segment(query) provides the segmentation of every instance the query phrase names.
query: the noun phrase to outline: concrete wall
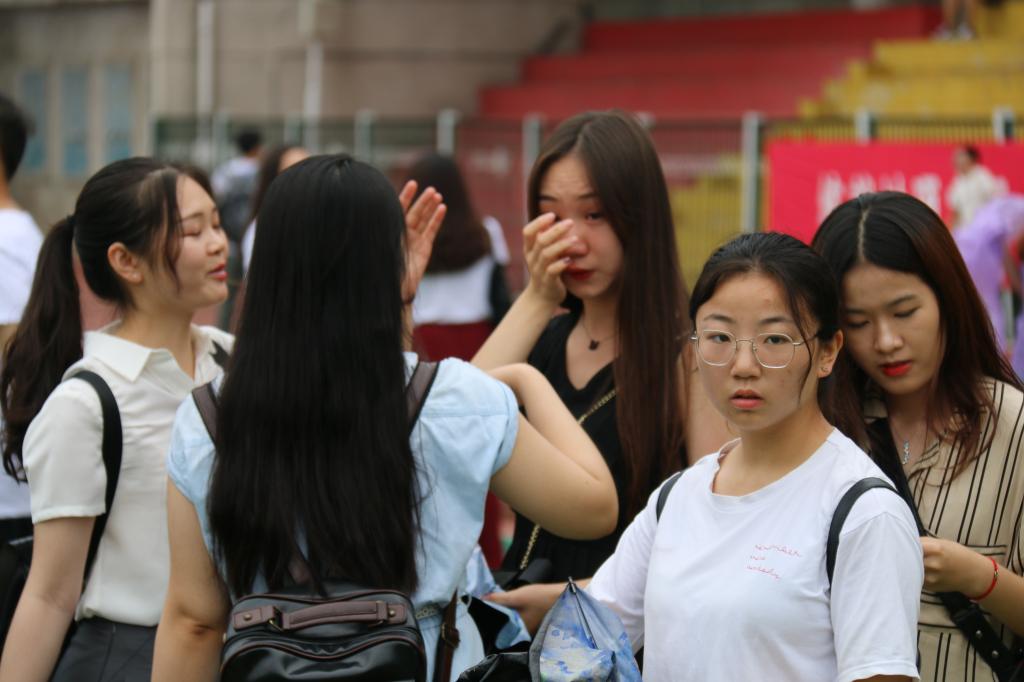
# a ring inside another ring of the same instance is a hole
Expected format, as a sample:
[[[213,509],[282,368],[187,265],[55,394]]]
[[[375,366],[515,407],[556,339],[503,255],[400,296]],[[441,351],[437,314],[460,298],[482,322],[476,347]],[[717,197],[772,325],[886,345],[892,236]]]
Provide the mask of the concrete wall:
[[[214,111],[236,116],[281,117],[306,113],[309,105],[307,84],[315,88],[316,79],[307,79],[308,62],[319,45],[322,50],[320,114],[326,117],[346,117],[368,107],[383,116],[433,116],[440,108],[453,107],[470,114],[476,110],[475,93],[481,84],[515,79],[519,61],[537,47],[562,21],[568,28],[565,44],[571,46],[579,25],[579,0],[215,0],[214,25],[215,44]],[[152,0],[153,112],[158,115],[181,115],[194,113],[196,81],[196,0]]]

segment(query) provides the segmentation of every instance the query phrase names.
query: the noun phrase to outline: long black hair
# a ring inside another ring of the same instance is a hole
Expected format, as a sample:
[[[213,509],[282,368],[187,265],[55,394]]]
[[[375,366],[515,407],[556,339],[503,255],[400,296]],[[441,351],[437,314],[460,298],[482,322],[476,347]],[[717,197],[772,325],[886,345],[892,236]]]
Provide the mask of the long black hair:
[[[695,326],[698,309],[713,296],[718,287],[731,278],[749,273],[759,273],[773,279],[785,293],[788,308],[803,339],[827,341],[833,338],[840,328],[840,302],[838,288],[834,275],[825,260],[808,246],[794,237],[780,233],[757,233],[741,235],[716,250],[705,264],[692,292],[689,307],[690,322]],[[834,399],[831,381],[827,378],[818,384],[818,401],[823,413],[831,422],[835,419]],[[804,346],[810,358],[814,352],[809,343]],[[804,377],[805,382],[814,367],[810,363]]]
[[[935,341],[945,346],[939,370],[930,385],[928,416],[949,420],[949,426],[961,445],[954,473],[959,473],[989,445],[991,432],[986,440],[983,413],[993,408],[991,389],[985,385],[985,377],[997,379],[1020,389],[1022,384],[998,347],[992,325],[950,231],[936,213],[917,198],[901,192],[877,192],[849,200],[832,211],[819,228],[812,243],[829,264],[840,283],[854,266],[864,263],[917,276],[936,296],[940,313],[940,337]],[[863,415],[863,403],[871,387],[869,379],[848,353],[842,353],[836,369],[841,387],[842,430],[869,446]]]
[[[617,392],[616,419],[624,454],[627,475],[624,500],[619,501],[628,519],[643,507],[651,490],[681,466],[686,433],[686,375],[683,370],[683,343],[689,331],[685,318],[687,296],[678,263],[673,219],[662,167],[649,134],[633,116],[619,111],[582,113],[563,122],[543,144],[528,180],[528,209],[530,220],[540,215],[540,191],[545,175],[554,163],[572,154],[580,158],[587,171],[591,186],[624,250],[617,327],[619,354],[612,365]],[[579,308],[580,301],[569,295],[566,306]]]
[[[442,195],[447,208],[444,221],[436,237],[426,273],[454,272],[467,268],[491,252],[491,241],[487,231],[473,207],[462,175],[457,164],[452,158],[431,152],[417,160],[408,171],[406,179],[417,181],[419,193],[431,186]]]
[[[403,306],[400,287],[404,272],[404,217],[394,189],[380,172],[343,154],[309,158],[282,172],[269,188],[264,200],[232,364],[220,396],[216,450],[208,506],[216,554],[225,566],[228,585],[237,595],[250,590],[257,575],[263,575],[272,588],[286,583],[301,537],[305,539],[305,555],[314,585],[333,577],[411,592],[417,584],[415,553],[418,526],[416,470],[408,439],[408,419],[404,397]]]
[[[176,281],[174,264],[180,245],[181,226],[177,200],[179,179],[193,176],[187,169],[147,158],[133,158],[111,163],[89,178],[76,201],[74,214],[57,222],[47,235],[40,252],[29,300],[16,332],[5,351],[0,384],[0,401],[5,419],[3,445],[4,469],[12,476],[21,477],[21,451],[28,426],[70,365],[82,357],[82,324],[78,288],[73,268],[73,251],[78,254],[86,282],[97,296],[122,308],[131,307],[130,296],[108,261],[108,249],[112,244],[120,242],[130,251],[162,265]],[[206,181],[196,176],[201,186]]]

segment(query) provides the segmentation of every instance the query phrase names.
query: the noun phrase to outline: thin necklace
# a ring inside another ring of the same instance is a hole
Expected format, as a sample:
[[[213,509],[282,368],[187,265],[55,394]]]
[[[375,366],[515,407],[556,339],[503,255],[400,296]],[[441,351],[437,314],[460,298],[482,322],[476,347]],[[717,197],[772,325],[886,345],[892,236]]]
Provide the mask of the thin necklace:
[[[898,432],[895,427],[895,425],[890,422],[894,435],[896,435],[897,439],[902,441],[902,454],[901,461],[903,465],[908,464],[911,453],[910,447],[911,443],[910,439],[904,439]],[[927,430],[925,439],[927,441]]]
[[[580,322],[589,341],[588,346],[588,350],[595,351],[599,348],[600,344],[612,338],[617,334],[614,332],[610,335],[597,341],[591,334],[586,326],[585,317],[581,316],[580,318]]]

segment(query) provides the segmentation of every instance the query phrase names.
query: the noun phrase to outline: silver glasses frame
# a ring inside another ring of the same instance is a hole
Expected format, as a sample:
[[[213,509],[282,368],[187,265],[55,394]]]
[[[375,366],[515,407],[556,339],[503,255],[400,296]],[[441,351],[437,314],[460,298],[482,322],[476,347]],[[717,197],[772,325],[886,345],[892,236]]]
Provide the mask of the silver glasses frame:
[[[721,367],[729,365],[735,358],[740,342],[746,342],[750,343],[753,356],[762,367],[769,369],[782,369],[788,366],[795,356],[797,347],[807,344],[805,340],[796,341],[790,336],[782,332],[764,332],[752,338],[738,338],[729,331],[714,329],[706,329],[699,333],[695,331],[690,336],[690,340],[695,346],[698,357],[701,361],[710,366]],[[785,337],[792,346],[792,354],[785,364],[779,365],[766,364],[758,355],[758,349],[757,338],[763,336],[776,336]],[[701,351],[700,342],[700,335],[710,333],[723,334],[732,340],[732,354],[723,362],[717,363],[706,360]]]

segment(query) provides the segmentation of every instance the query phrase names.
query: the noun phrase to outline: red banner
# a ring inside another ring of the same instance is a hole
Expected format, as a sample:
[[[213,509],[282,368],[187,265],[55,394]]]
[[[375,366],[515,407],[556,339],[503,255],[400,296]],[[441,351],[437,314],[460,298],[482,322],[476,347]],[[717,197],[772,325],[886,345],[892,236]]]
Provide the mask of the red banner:
[[[954,177],[952,155],[958,144],[926,144],[854,143],[832,144],[805,142],[774,142],[769,145],[767,155],[769,164],[767,229],[788,233],[809,242],[820,223],[836,205],[865,192],[892,190],[907,192],[918,197],[946,219],[950,217],[946,201],[948,188]],[[1024,193],[1024,144],[976,145],[981,155],[981,161],[1011,192]]]

